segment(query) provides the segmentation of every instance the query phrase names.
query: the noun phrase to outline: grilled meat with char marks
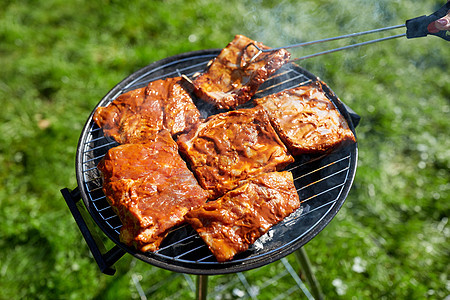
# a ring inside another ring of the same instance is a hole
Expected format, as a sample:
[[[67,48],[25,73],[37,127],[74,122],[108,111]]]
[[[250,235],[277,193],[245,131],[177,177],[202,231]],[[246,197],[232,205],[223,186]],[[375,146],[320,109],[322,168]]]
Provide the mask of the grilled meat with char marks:
[[[213,104],[221,109],[228,109],[233,108],[250,100],[257,90],[260,85],[290,59],[290,53],[283,49],[258,55],[254,61],[243,67],[241,59],[245,60],[254,56],[258,51],[254,46],[245,47],[251,43],[256,43],[261,49],[270,49],[261,43],[252,40],[242,35],[236,35],[232,42],[229,43],[211,63],[207,70],[199,76],[194,79],[193,83],[196,95],[202,99]]]

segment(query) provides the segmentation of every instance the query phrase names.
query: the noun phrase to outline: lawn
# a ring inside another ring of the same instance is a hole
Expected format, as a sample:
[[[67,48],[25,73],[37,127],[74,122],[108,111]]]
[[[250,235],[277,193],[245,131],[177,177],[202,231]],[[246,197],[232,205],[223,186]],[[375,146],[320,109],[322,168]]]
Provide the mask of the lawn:
[[[76,188],[75,155],[79,136],[86,120],[98,101],[115,85],[129,74],[155,61],[172,55],[195,50],[224,47],[236,34],[243,34],[273,47],[404,23],[408,19],[434,12],[445,1],[350,1],[266,1],[260,0],[238,1],[133,1],[82,0],[12,1],[2,0],[0,15],[0,299],[121,299],[140,298],[133,281],[138,280],[147,287],[154,286],[156,278],[169,278],[165,292],[187,291],[179,294],[179,299],[194,297],[187,284],[195,277],[169,273],[125,255],[116,265],[117,273],[112,277],[100,273],[60,193],[60,188]],[[450,196],[450,72],[449,43],[435,36],[409,40],[402,38],[314,58],[297,63],[325,81],[341,99],[362,117],[356,130],[359,152],[358,167],[353,187],[342,209],[331,223],[305,247],[326,299],[442,299],[450,296],[450,228],[448,224]],[[258,283],[275,268],[270,266],[247,275]],[[295,57],[321,50],[325,46],[312,46],[306,49],[291,51]],[[164,293],[146,288],[148,299],[164,298]],[[230,279],[219,276],[211,279],[210,289]],[[269,292],[261,292],[257,299],[270,299],[273,295]],[[231,292],[223,299],[239,297]],[[295,266],[295,260],[289,255],[288,260]],[[330,47],[343,45],[338,41]]]

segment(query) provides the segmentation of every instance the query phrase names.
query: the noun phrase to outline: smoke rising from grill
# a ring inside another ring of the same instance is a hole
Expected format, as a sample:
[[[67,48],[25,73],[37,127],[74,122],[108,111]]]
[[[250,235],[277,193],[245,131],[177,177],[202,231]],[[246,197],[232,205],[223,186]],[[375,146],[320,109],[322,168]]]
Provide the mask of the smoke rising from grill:
[[[403,24],[406,20],[396,15],[400,5],[406,12],[411,10],[410,17],[416,16],[414,11],[419,11],[424,8],[415,8],[410,4],[393,1],[375,1],[359,0],[353,1],[349,0],[339,1],[283,1],[274,5],[268,5],[263,1],[257,0],[252,2],[245,21],[245,34],[251,38],[262,42],[271,47],[277,47],[341,35],[345,33],[351,33],[385,27],[391,25]],[[289,49],[293,58],[345,45],[349,41],[340,41],[317,46]],[[339,52],[343,59],[362,59],[367,47],[362,52],[360,48]],[[370,47],[371,52],[382,46],[375,45]],[[320,59],[313,59],[316,64]],[[321,70],[313,69],[311,71],[316,72]],[[309,62],[303,63],[309,66]],[[320,61],[325,60],[321,57]]]
[[[337,29],[349,32],[367,30],[405,21],[396,17],[397,1],[376,1],[358,0],[354,1],[346,0],[337,2],[335,1],[284,1],[272,6],[264,6],[260,0],[250,2],[254,4],[250,8],[245,21],[246,33],[253,38],[260,40],[273,47],[277,47],[298,42],[321,38],[329,37],[340,33]]]

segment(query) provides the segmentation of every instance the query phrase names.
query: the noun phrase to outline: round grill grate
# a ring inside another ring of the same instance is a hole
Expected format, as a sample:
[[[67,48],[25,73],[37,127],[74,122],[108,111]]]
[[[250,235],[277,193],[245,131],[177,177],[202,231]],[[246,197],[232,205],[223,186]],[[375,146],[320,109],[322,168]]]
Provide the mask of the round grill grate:
[[[78,184],[83,201],[90,214],[97,224],[108,237],[126,251],[138,258],[151,264],[174,271],[196,274],[218,274],[242,271],[258,267],[279,259],[291,253],[308,242],[322,230],[338,212],[345,200],[352,184],[356,169],[357,157],[357,144],[342,146],[329,154],[317,157],[308,155],[296,157],[295,162],[285,169],[293,173],[297,190],[302,204],[301,208],[286,219],[272,228],[245,252],[237,256],[230,262],[218,263],[202,240],[189,225],[183,225],[173,229],[162,243],[159,250],[155,252],[142,253],[121,243],[119,239],[119,234],[122,224],[103,194],[101,176],[96,166],[109,149],[118,145],[115,141],[104,136],[102,131],[92,120],[93,113],[98,106],[106,106],[121,94],[133,89],[145,86],[148,82],[169,77],[184,75],[191,77],[197,72],[203,71],[209,61],[218,54],[219,50],[214,49],[187,53],[168,58],[154,63],[134,73],[115,86],[99,103],[89,117],[81,135],[78,146],[76,166]],[[261,97],[317,79],[313,74],[291,63],[284,66],[260,87],[255,97]],[[354,133],[354,127],[344,106],[331,90],[324,86],[327,95],[346,118]],[[204,117],[214,113],[207,108],[198,107]]]

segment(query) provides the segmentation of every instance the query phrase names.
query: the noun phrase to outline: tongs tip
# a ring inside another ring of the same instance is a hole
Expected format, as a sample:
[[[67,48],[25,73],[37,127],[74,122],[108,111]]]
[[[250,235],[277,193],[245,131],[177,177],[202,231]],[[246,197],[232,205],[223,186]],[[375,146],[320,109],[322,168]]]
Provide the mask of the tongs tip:
[[[244,69],[248,67],[251,63],[253,63],[260,54],[263,53],[263,49],[262,49],[255,44],[255,43],[252,42],[248,44],[243,48],[242,54],[240,58],[240,68]],[[251,46],[255,47],[258,51],[248,59],[246,58],[250,55],[247,55],[247,51],[250,46]]]

